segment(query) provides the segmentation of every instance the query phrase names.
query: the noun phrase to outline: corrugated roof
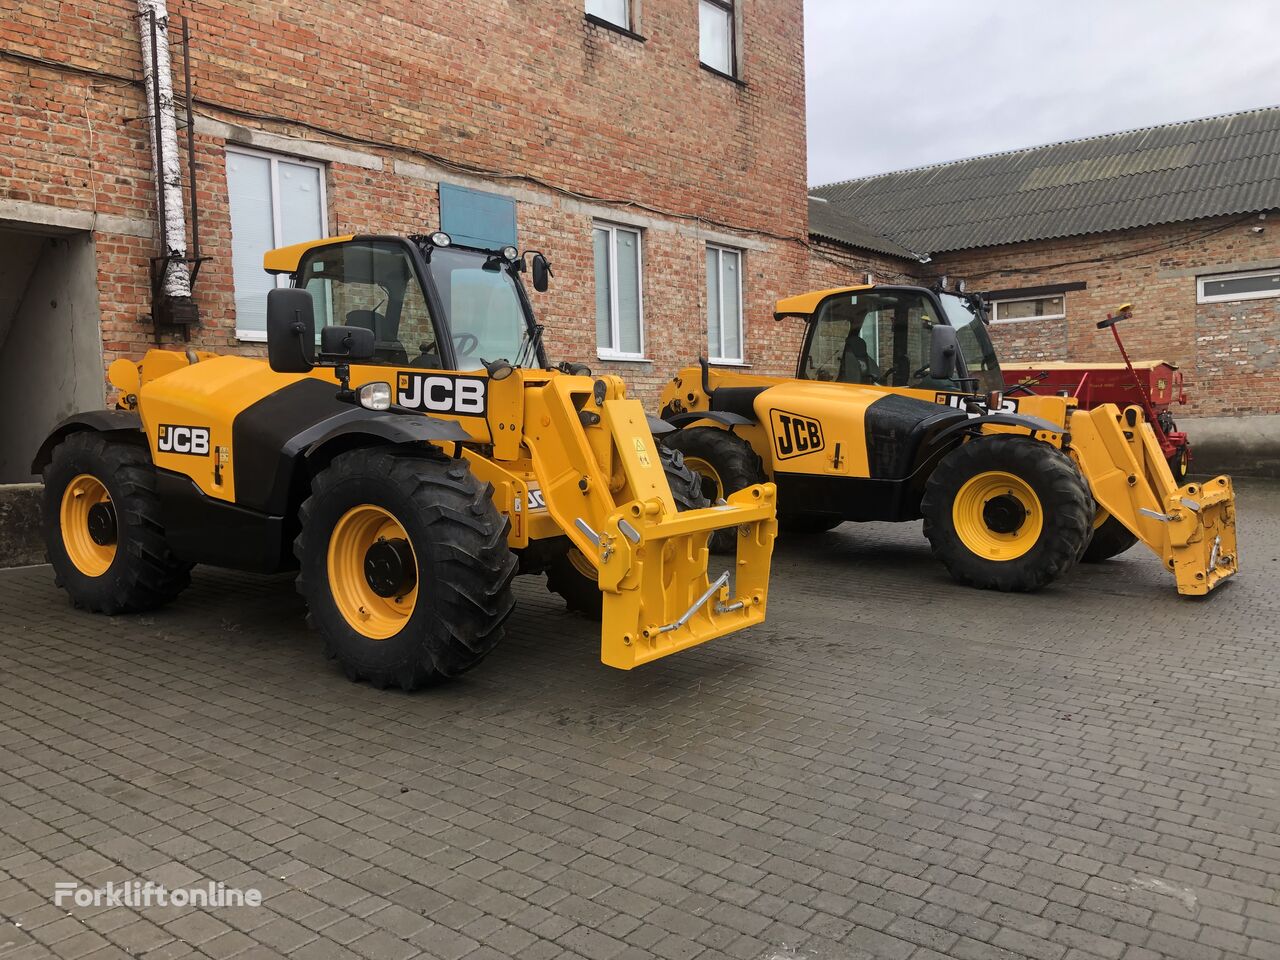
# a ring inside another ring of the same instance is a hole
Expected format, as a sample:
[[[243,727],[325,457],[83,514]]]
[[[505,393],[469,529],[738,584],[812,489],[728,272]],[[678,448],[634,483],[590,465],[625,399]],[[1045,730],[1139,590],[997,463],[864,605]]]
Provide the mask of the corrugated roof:
[[[811,189],[811,194],[828,202],[810,202],[811,233],[885,253],[896,253],[890,246],[931,254],[954,250],[1077,235],[1280,208],[1280,106],[1018,150],[835,183]]]
[[[896,256],[916,258],[912,252],[890,239],[875,233],[841,213],[833,204],[821,199],[810,198],[808,202],[809,210],[809,234],[815,237],[831,240],[863,249]]]

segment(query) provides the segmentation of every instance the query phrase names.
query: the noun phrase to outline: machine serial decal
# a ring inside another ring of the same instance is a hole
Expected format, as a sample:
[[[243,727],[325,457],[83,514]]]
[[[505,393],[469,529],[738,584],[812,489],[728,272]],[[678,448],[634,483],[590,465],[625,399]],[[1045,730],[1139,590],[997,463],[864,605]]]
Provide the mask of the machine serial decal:
[[[985,408],[986,398],[954,393],[940,393],[935,393],[935,403],[947,405],[967,413],[971,417],[981,416],[983,414],[968,410],[965,403],[977,401]],[[1018,409],[1018,400],[1014,398],[1003,397],[998,410],[990,410],[989,413],[1016,413]]]
[[[770,413],[772,421],[776,453],[779,460],[818,452],[824,449],[824,439],[821,425],[817,420],[780,410],[772,409]]]
[[[473,416],[484,416],[486,412],[487,378],[407,372],[400,372],[397,379],[397,404],[410,409]]]
[[[160,452],[201,456],[208,456],[210,452],[210,432],[207,427],[162,424],[158,426],[157,448]]]

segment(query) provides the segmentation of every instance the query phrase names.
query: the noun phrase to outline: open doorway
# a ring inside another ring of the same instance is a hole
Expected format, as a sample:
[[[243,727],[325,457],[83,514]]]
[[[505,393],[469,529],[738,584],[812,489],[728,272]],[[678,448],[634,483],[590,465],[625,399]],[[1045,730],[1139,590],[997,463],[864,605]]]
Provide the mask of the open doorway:
[[[104,399],[103,360],[93,236],[85,231],[52,235],[45,228],[4,222],[0,226],[0,485],[38,480],[30,471],[31,460],[43,439],[57,422],[76,411],[102,408]]]

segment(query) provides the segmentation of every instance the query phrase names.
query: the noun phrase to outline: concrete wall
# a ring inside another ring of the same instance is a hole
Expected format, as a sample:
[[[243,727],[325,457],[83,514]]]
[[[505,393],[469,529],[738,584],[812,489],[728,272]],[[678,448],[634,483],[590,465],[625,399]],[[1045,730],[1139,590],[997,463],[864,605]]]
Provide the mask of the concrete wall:
[[[32,480],[29,464],[37,448],[53,425],[71,413],[86,409],[100,409],[103,404],[102,344],[99,323],[94,243],[89,234],[49,237],[6,231],[2,234],[7,245],[35,247],[38,251],[0,347],[0,484]]]

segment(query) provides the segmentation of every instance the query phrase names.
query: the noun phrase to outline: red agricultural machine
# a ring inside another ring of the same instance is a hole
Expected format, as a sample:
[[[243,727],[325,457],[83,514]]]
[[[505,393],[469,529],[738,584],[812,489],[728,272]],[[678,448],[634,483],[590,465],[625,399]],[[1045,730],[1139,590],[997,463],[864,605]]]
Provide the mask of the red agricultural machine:
[[[1020,392],[1076,397],[1082,409],[1092,409],[1104,403],[1111,403],[1122,409],[1132,404],[1142,407],[1176,480],[1181,484],[1193,458],[1186,433],[1178,430],[1171,409],[1174,402],[1181,405],[1187,402],[1183,376],[1176,365],[1165,361],[1147,360],[1131,361],[1125,349],[1116,324],[1132,317],[1132,305],[1125,304],[1098,324],[1098,328],[1111,330],[1124,363],[1080,363],[1068,361],[1052,361],[1037,363],[1000,363],[1006,382],[1005,395]]]

